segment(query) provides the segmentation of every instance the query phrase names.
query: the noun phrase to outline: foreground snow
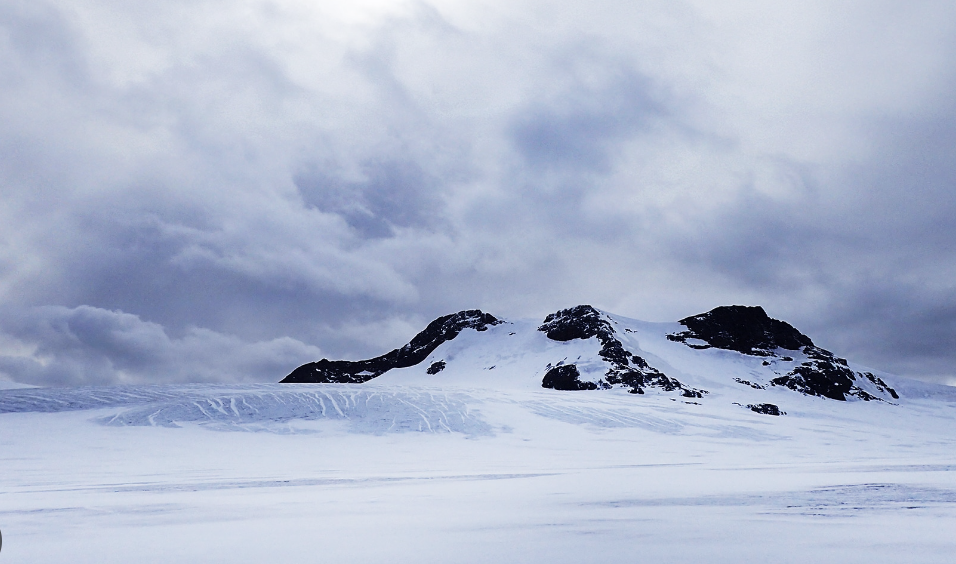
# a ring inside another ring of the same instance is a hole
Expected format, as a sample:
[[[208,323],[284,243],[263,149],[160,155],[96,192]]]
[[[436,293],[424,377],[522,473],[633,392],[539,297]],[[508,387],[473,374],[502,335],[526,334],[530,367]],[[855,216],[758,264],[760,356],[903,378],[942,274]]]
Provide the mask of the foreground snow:
[[[415,383],[406,387],[386,378],[361,385],[273,385],[4,390],[0,392],[0,522],[4,540],[1,559],[12,562],[419,562],[951,562],[956,549],[956,410],[948,389],[894,381],[903,395],[897,406],[884,402],[844,402],[794,395],[781,403],[788,415],[777,417],[753,413],[717,388],[703,400],[612,390],[571,392]]]

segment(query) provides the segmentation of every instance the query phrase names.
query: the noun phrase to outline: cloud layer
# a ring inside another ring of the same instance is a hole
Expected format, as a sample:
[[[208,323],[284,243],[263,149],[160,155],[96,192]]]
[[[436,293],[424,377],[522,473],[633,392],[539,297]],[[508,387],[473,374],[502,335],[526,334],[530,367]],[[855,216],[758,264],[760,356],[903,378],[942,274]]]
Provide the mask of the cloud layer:
[[[0,301],[0,374],[21,382],[44,384],[193,381],[278,380],[299,363],[321,356],[356,358],[398,347],[434,316],[476,306],[502,316],[538,316],[582,302],[641,319],[672,320],[728,303],[760,304],[839,353],[881,369],[950,382],[956,370],[956,108],[953,103],[956,10],[937,3],[809,2],[788,8],[748,3],[658,2],[360,2],[343,6],[286,0],[170,2],[12,0],[0,6]]]
[[[0,354],[0,371],[34,384],[55,385],[145,384],[159,382],[235,382],[268,380],[291,364],[306,362],[320,354],[320,350],[287,337],[249,344],[236,337],[201,328],[187,328],[181,337],[171,338],[160,325],[142,320],[135,315],[84,306],[71,309],[60,306],[46,306],[7,317],[4,329],[18,337],[1,343],[4,354]]]

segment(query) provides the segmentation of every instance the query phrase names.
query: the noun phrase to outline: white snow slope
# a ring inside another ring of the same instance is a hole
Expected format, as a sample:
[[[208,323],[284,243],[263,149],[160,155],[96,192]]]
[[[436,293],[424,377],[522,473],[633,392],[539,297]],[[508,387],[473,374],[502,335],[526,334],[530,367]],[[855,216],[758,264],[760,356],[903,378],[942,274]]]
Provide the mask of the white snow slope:
[[[559,391],[540,388],[545,366],[558,356],[578,361],[583,376],[599,345],[595,339],[562,343],[545,339],[532,321],[501,324],[481,333],[468,328],[415,367],[393,371],[366,383],[0,390],[0,563],[306,562],[431,563],[732,562],[951,563],[956,546],[956,390],[880,375],[901,394],[899,401],[833,401],[774,386],[757,390],[733,378],[764,384],[777,367],[737,353],[712,349],[699,352],[662,337],[680,327],[613,318],[618,337],[655,367],[691,387],[708,390],[700,400],[648,389],[642,396],[624,390]],[[754,413],[743,406],[758,402],[776,403],[787,414],[778,417]],[[437,359],[447,362],[445,370],[430,376],[424,370]]]

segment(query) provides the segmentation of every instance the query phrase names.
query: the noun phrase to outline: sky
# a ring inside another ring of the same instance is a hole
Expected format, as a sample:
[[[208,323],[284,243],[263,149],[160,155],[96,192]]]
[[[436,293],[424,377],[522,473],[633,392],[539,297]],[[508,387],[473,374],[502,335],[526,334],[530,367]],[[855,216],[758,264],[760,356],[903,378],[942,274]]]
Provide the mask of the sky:
[[[837,354],[889,373],[956,385],[956,86],[956,4],[948,2],[523,1],[77,0],[6,0],[0,4],[0,379],[47,386],[201,382],[275,382],[300,364],[322,358],[364,359],[400,346],[437,316],[474,307],[504,318],[536,318],[579,303],[647,321],[673,321],[726,304],[761,305]]]

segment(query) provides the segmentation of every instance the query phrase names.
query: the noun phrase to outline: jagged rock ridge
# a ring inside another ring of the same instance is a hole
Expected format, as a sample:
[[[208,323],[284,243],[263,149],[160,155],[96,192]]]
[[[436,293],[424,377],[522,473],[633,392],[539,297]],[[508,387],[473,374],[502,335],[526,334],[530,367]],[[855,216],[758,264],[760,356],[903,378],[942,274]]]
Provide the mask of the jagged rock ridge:
[[[461,331],[467,328],[484,331],[490,326],[504,323],[491,315],[478,310],[467,310],[437,318],[405,346],[373,359],[358,361],[332,361],[325,359],[300,366],[280,382],[283,383],[362,383],[379,376],[392,369],[413,366],[425,360],[439,345],[458,336]],[[436,373],[444,367],[444,362],[434,367]]]
[[[668,340],[683,343],[694,349],[716,348],[735,351],[746,355],[776,358],[786,362],[794,362],[792,356],[780,354],[781,350],[802,352],[807,358],[787,373],[769,381],[772,386],[782,386],[806,394],[844,401],[851,395],[867,401],[884,399],[869,393],[857,384],[858,378],[870,381],[879,392],[898,400],[898,394],[881,379],[868,372],[855,372],[848,367],[846,360],[835,356],[831,352],[814,345],[811,340],[788,323],[770,318],[762,308],[735,305],[718,307],[708,312],[679,320],[688,330],[667,335]],[[738,383],[759,387],[748,381],[737,379]]]
[[[642,358],[625,350],[622,343],[614,336],[615,332],[612,326],[596,309],[589,305],[581,305],[566,309],[548,315],[538,330],[546,333],[547,337],[556,341],[566,341],[596,337],[603,345],[598,355],[611,365],[604,377],[597,382],[581,381],[579,372],[575,364],[560,363],[556,366],[549,368],[542,381],[542,387],[564,390],[584,390],[622,386],[629,387],[632,393],[643,394],[646,387],[656,387],[666,391],[678,390],[686,397],[701,397],[704,392],[686,387],[676,379],[668,377],[657,369],[652,367]]]
[[[849,396],[854,396],[866,401],[883,399],[861,388],[857,383],[859,377],[868,380],[882,393],[887,394],[894,399],[899,399],[898,393],[881,379],[868,372],[856,372],[849,368],[845,359],[835,357],[830,351],[809,345],[802,350],[809,358],[787,374],[770,380],[772,385],[781,386],[807,394],[843,401]]]

